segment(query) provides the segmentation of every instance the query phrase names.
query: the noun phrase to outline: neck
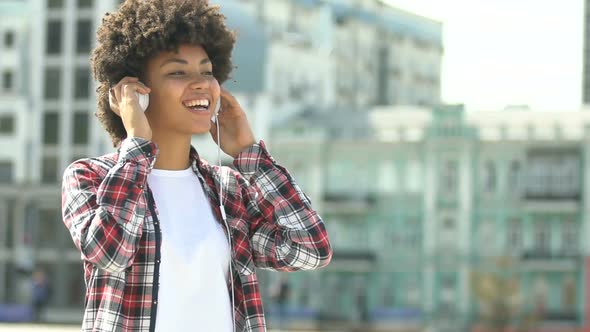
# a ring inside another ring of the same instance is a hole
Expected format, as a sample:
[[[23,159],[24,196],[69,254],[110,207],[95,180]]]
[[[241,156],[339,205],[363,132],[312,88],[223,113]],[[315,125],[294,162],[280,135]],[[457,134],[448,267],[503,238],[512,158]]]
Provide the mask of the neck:
[[[159,153],[154,166],[155,169],[170,170],[182,170],[187,169],[190,165],[190,150],[191,136],[176,136],[166,132],[166,136],[159,136],[154,131],[152,141],[158,145]]]

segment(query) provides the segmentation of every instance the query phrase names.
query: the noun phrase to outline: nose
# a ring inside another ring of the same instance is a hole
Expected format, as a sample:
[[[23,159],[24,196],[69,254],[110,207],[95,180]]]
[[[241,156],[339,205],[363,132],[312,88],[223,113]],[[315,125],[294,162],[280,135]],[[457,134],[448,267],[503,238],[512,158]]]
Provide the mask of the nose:
[[[203,75],[199,74],[195,74],[192,79],[189,86],[192,89],[203,89],[208,88],[209,84],[209,80]]]

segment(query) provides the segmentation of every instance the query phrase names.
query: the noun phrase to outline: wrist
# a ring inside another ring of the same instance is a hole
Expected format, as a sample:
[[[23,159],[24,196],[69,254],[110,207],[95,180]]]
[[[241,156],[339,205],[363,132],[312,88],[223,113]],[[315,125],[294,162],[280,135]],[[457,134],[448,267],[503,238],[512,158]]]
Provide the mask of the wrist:
[[[150,140],[152,139],[152,135],[151,131],[141,130],[131,130],[129,131],[128,132],[128,137],[136,137],[141,138],[146,140]]]
[[[238,157],[240,153],[247,151],[252,145],[258,143],[254,140],[251,140],[253,141],[248,144],[243,145],[242,147],[238,149],[236,153],[231,156],[234,158],[234,159]]]

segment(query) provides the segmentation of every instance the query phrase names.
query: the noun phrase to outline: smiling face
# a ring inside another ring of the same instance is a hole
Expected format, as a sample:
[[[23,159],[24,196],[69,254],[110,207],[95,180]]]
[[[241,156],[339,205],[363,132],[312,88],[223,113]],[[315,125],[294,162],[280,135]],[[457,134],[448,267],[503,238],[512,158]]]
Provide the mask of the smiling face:
[[[220,94],[220,87],[218,82],[213,76],[212,64],[203,47],[192,45],[180,45],[178,52],[170,51],[165,51],[152,58],[147,62],[144,82],[151,90],[149,107],[145,114],[154,133],[162,133],[184,135],[202,134],[209,131],[211,124],[210,119],[214,112],[215,104]]]

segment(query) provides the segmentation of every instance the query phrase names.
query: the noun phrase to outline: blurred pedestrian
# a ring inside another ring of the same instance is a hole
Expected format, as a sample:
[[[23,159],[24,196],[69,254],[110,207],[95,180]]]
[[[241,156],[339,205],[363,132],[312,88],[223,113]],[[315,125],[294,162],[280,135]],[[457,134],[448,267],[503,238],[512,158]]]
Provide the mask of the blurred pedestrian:
[[[287,275],[282,274],[279,279],[277,283],[274,285],[272,297],[277,309],[277,325],[279,329],[285,328],[287,317],[288,317],[287,312],[288,301],[290,296],[290,290],[289,281]]]
[[[42,269],[38,269],[33,272],[32,277],[32,297],[33,319],[36,322],[40,322],[44,311],[47,304],[49,300],[49,282],[46,273]]]

